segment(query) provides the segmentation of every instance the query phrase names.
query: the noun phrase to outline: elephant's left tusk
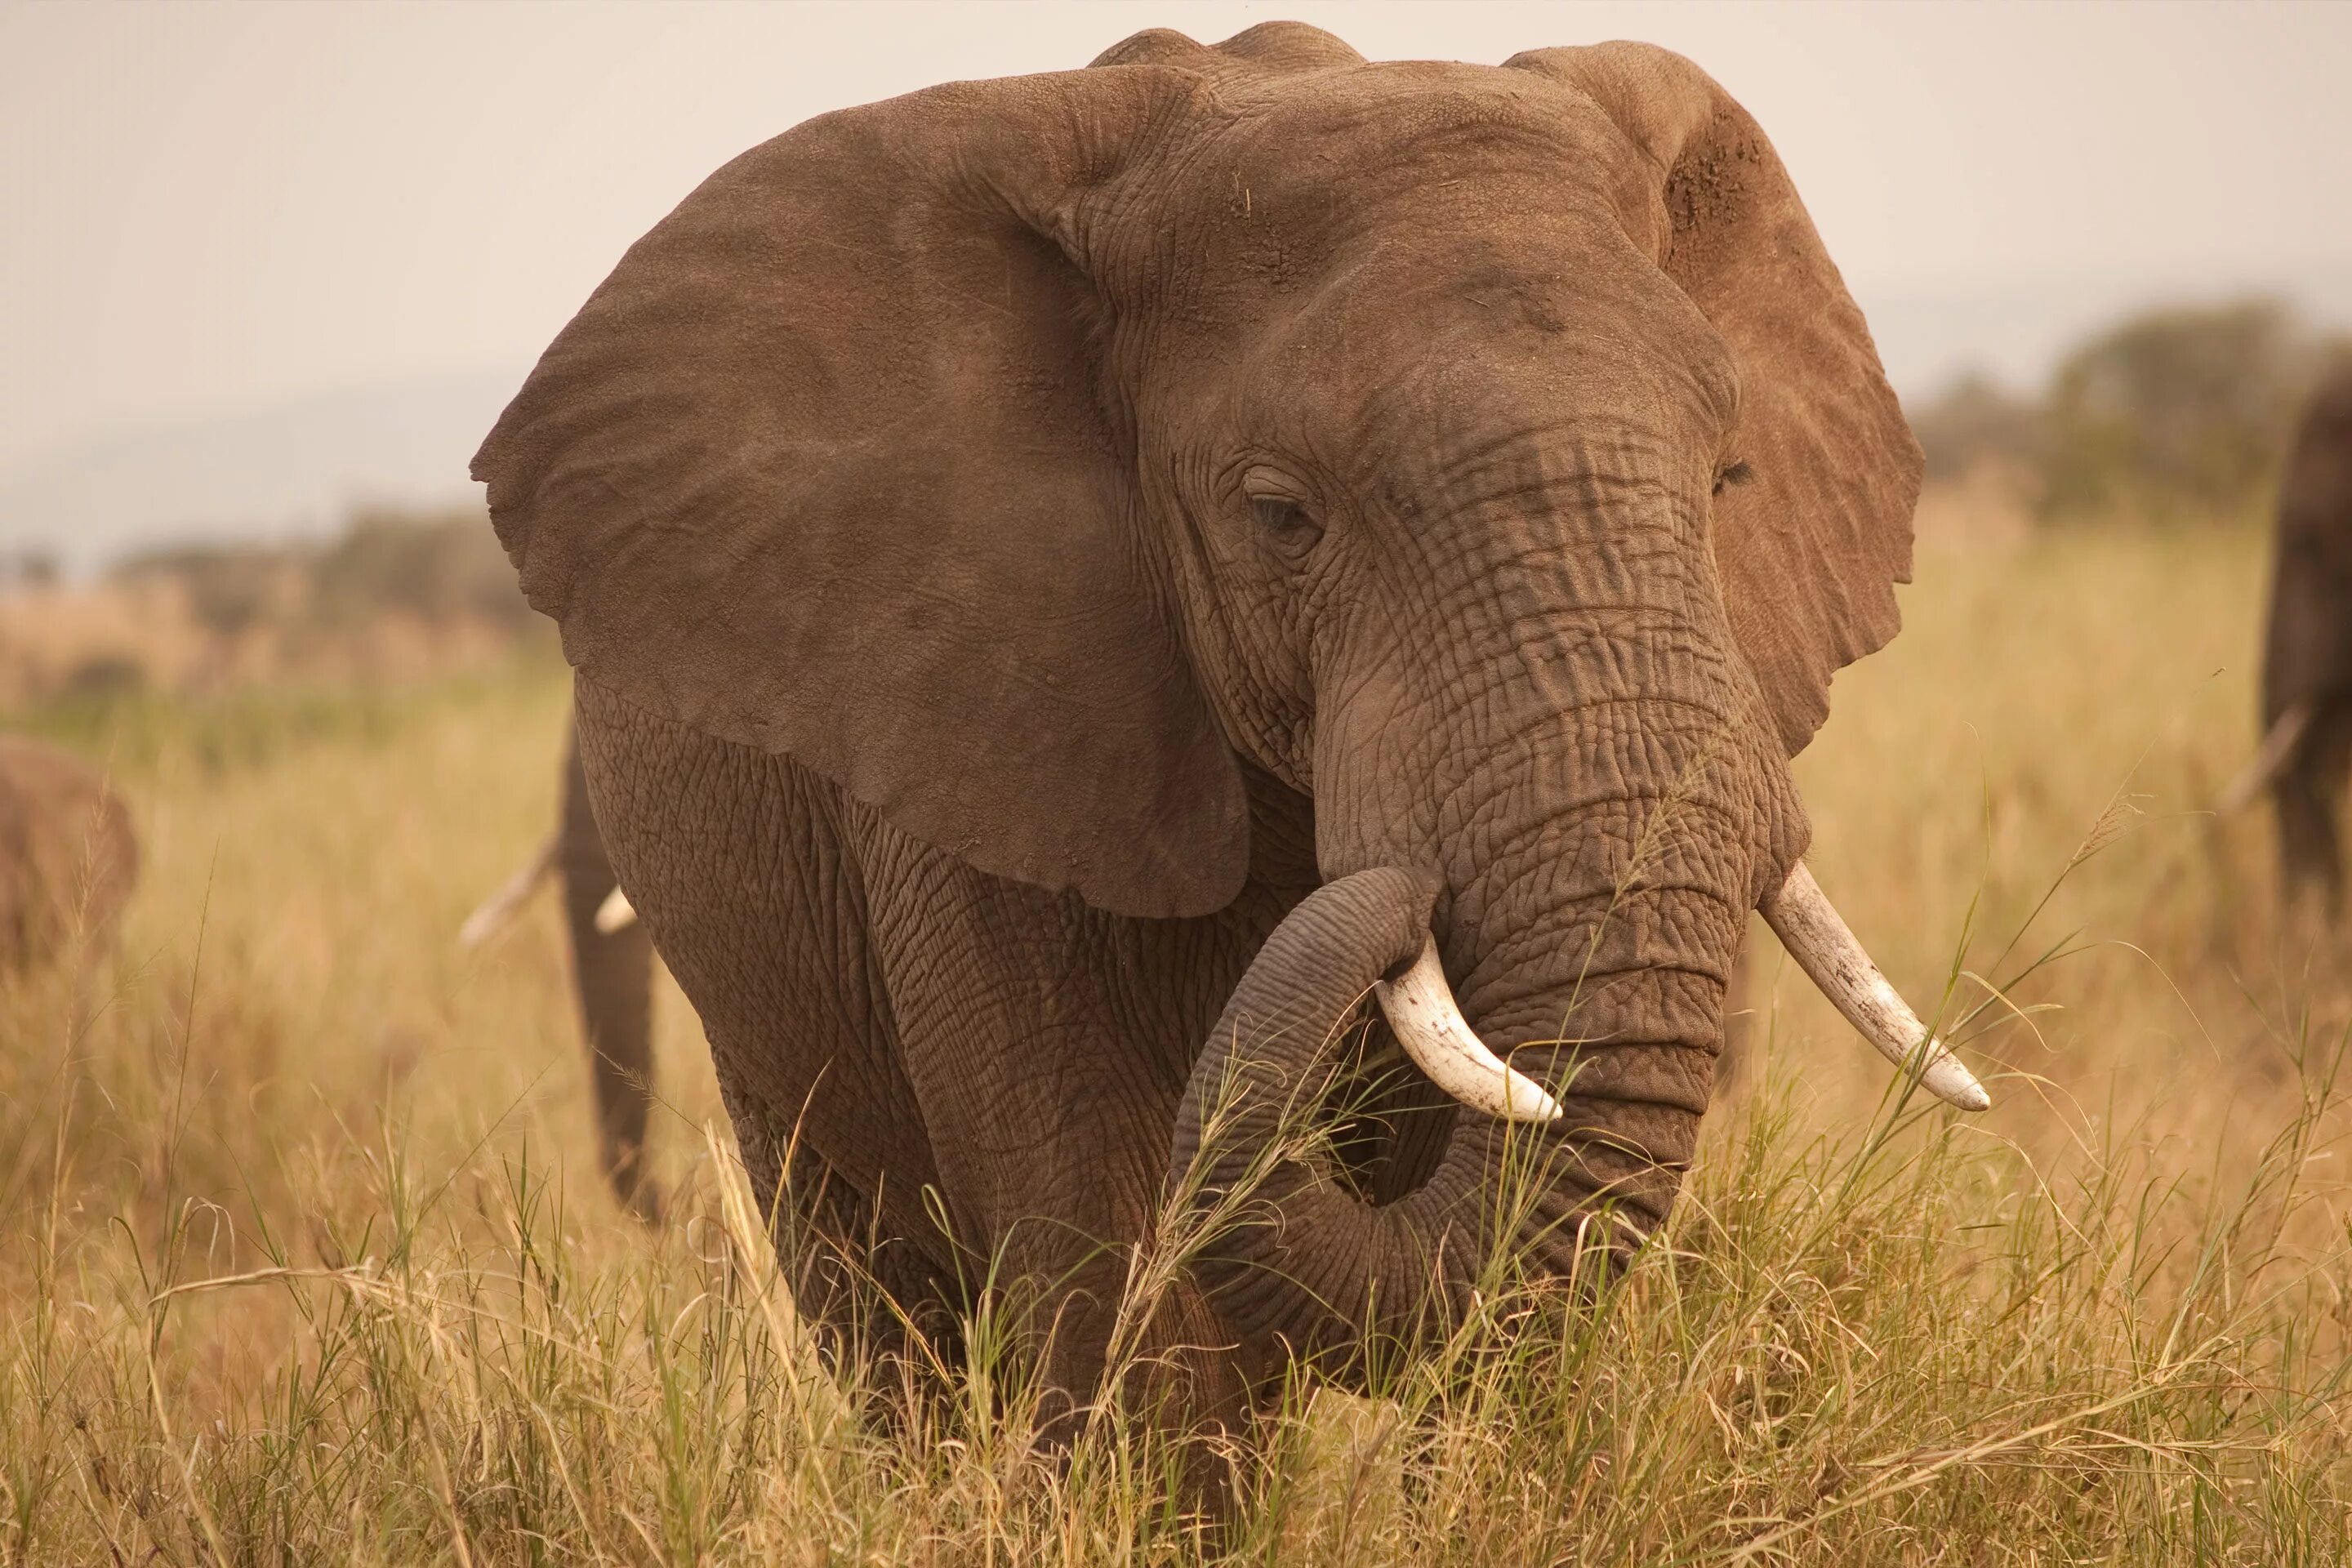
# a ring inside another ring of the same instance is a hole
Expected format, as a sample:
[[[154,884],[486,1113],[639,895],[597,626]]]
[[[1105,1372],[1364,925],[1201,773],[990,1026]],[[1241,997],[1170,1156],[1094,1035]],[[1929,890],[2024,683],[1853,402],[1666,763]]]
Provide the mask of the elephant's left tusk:
[[[616,886],[597,909],[593,918],[593,925],[600,933],[610,934],[619,931],[635,921],[637,913],[622,889]]]
[[[1559,1120],[1562,1107],[1538,1083],[1494,1055],[1463,1017],[1444,975],[1434,941],[1431,936],[1408,971],[1399,980],[1376,982],[1374,992],[1395,1036],[1408,1057],[1444,1091],[1465,1105],[1501,1120],[1542,1123]]]
[[[1937,1096],[1961,1110],[1979,1111],[1990,1108],[1990,1097],[1975,1078],[1940,1040],[1935,1039],[1877,967],[1823,893],[1802,860],[1798,860],[1778,893],[1764,901],[1759,910],[1790,954],[1841,1013],[1874,1047]]]

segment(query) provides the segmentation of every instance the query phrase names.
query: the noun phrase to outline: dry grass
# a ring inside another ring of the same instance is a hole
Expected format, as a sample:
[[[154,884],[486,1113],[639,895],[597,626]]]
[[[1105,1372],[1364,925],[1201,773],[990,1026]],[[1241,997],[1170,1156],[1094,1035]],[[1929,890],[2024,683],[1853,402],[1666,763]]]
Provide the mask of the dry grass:
[[[547,828],[563,694],[559,672],[528,662],[401,693],[140,706],[127,729],[75,731],[118,759],[152,853],[120,959],[0,995],[0,1562],[1462,1562],[2318,1563],[2347,1556],[2347,1196],[2334,1093],[2347,1011],[2336,957],[2273,920],[2267,828],[2198,814],[2248,747],[2260,547],[2253,538],[2032,537],[1981,529],[1927,541],[1902,640],[1839,681],[1836,720],[1802,763],[1822,879],[1909,994],[1969,1017],[1998,1103],[1979,1120],[1885,1103],[1885,1076],[1791,975],[1770,984],[1764,1065],[1723,1114],[1672,1233],[1589,1307],[1503,1288],[1445,1352],[1399,1370],[1359,1487],[1296,1484],[1310,1426],[1284,1422],[1222,1534],[1181,1515],[1168,1450],[1141,1423],[1099,1422],[1063,1463],[1034,1452],[1018,1367],[985,1352],[950,1399],[918,1405],[829,1378],[806,1356],[718,1142],[718,1097],[685,1007],[663,997],[661,1168],[681,1192],[673,1225],[651,1234],[618,1215],[597,1186],[552,909],[481,955],[455,952],[457,921]],[[898,1408],[890,1423],[848,1419],[845,1402]]]

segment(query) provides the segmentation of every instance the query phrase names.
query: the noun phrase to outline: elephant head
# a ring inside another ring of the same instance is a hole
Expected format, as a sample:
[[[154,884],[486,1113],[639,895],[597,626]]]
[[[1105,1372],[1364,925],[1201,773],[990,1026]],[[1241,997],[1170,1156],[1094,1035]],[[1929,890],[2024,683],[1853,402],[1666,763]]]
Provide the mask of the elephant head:
[[[1401,1037],[1434,1078],[1558,1153],[1555,1196],[1517,1239],[1550,1258],[1538,1231],[1607,1199],[1641,1226],[1663,1213],[1707,1101],[1728,967],[1759,906],[1864,1032],[1958,1100],[1982,1102],[1863,956],[1801,865],[1810,830],[1787,765],[1824,718],[1831,674],[1895,633],[1921,461],[1856,310],[1764,133],[1714,82],[1681,57],[1632,44],[1530,52],[1501,67],[1370,63],[1314,28],[1269,24],[1211,49],[1166,31],[1139,35],[1081,71],[942,87],[814,120],[729,163],[635,247],[552,346],[476,458],[502,541],[583,674],[629,702],[813,767],[899,829],[989,871],[1137,918],[1202,917],[1228,907],[1252,874],[1251,780],[1311,800],[1318,892],[1269,939],[1201,1064],[1172,1156],[1194,1153],[1206,1084],[1257,1050],[1260,1022],[1307,1018],[1301,1050],[1381,977]],[[1248,1323],[1309,1339],[1315,1312],[1403,1299],[1415,1269],[1470,1277],[1468,1214],[1502,1162],[1505,1121],[1459,1115],[1416,1192],[1377,1209],[1297,1171],[1275,1194],[1300,1223],[1244,1227],[1218,1245]]]

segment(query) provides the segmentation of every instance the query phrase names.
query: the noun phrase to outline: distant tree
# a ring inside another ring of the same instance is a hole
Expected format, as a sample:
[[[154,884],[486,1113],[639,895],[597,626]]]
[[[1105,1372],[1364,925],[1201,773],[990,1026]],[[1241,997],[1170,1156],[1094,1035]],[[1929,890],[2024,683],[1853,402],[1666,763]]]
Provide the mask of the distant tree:
[[[31,589],[42,589],[56,586],[62,577],[59,558],[54,550],[38,546],[28,546],[16,552],[0,574],[13,579],[17,585]]]
[[[2117,514],[2161,521],[2238,515],[2263,504],[2299,410],[2330,347],[2273,300],[2251,300],[2216,306],[2165,309],[2133,317],[2075,350],[2057,367],[2042,413],[2037,510],[2051,521]]]
[[[472,621],[509,632],[537,629],[539,622],[520,594],[512,569],[478,508],[424,512],[362,510],[352,516],[341,536],[325,542],[184,545],[151,550],[124,559],[110,574],[122,582],[172,581],[179,584],[199,624],[216,636],[234,636],[264,623],[354,626],[392,612],[439,626]]]
[[[534,627],[537,620],[520,593],[512,568],[479,509],[432,513],[366,511],[354,515],[343,535],[322,552],[310,566],[316,612],[324,617],[360,617],[396,610],[436,625],[467,618],[514,630]]]
[[[1910,414],[1910,422],[1925,453],[1928,479],[1959,479],[1990,467],[2015,479],[2035,468],[2042,460],[2042,422],[2041,409],[2033,400],[2010,393],[1980,374],[1963,376],[1933,400]]]
[[[123,559],[110,574],[115,580],[127,583],[177,582],[198,624],[215,637],[234,637],[279,614],[289,594],[289,572],[295,563],[292,551],[269,546],[236,544],[170,546],[145,551]]]
[[[2015,396],[1980,375],[1965,377],[1910,413],[1932,479],[1957,479],[1992,469],[2045,521],[2105,518],[2170,521],[2235,518],[2265,507],[2292,430],[2313,385],[2333,356],[2352,352],[2352,341],[2311,331],[2277,300],[2257,298],[2214,305],[2163,308],[2126,319],[2075,348],[2060,363],[2040,398]]]

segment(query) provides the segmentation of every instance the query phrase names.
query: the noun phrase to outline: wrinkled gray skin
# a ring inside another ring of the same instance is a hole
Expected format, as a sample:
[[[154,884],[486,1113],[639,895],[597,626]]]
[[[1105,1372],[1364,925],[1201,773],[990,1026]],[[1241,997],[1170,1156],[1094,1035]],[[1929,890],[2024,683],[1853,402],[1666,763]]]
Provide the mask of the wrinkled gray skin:
[[[652,1096],[652,941],[641,921],[610,932],[597,931],[594,917],[617,883],[591,806],[576,735],[567,735],[555,866],[572,958],[577,1003],[592,1069],[598,1121],[600,1165],[621,1203],[646,1219],[658,1218],[661,1201],[645,1166],[646,1131]]]
[[[1259,1219],[1218,1237],[1145,1336],[1181,1367],[1195,1419],[1234,1414],[1294,1354],[1358,1366],[1368,1332],[1412,1342],[1457,1321],[1486,1259],[1507,1246],[1538,1278],[1570,1274],[1581,1220],[1621,1240],[1664,1215],[1708,1102],[1727,977],[1750,910],[1786,876],[1811,833],[1786,765],[1824,716],[1830,673],[1893,635],[1920,462],[1863,325],[1762,132],[1688,61],[1634,45],[1537,52],[1506,67],[1366,64],[1329,35],[1278,23],[1208,49],[1165,31],[1131,38],[1084,72],[950,86],[811,121],[725,168],[636,247],[548,352],[475,462],[530,601],[562,623],[587,786],[622,883],[700,1016],[754,1182],[943,1332],[989,1279],[1037,1287],[1053,1382],[1080,1396],[1095,1385],[1127,1266],[1175,1178],[1235,1183],[1290,1083],[1328,1071],[1324,1041],[1369,985],[1433,936],[1466,1016],[1564,1101],[1560,1122],[1508,1140],[1546,1173],[1531,1208],[1491,1224],[1507,1138],[1412,1073],[1350,1136],[1346,1177],[1276,1161]],[[811,1313],[843,1329],[852,1297],[824,1268],[799,1285]],[[1202,1113],[1229,1085],[1243,1090],[1237,1126],[1204,1152]]]
[[[2263,721],[2265,732],[2292,709],[2309,703],[2315,715],[2301,743],[2270,785],[2278,816],[2283,887],[2291,900],[2316,896],[2331,917],[2342,912],[2344,867],[2339,822],[2347,768],[2352,768],[2352,363],[2347,363],[2318,387],[2294,440],[2282,482],[2263,689]]]
[[[98,773],[68,751],[29,738],[0,735],[0,971],[20,972],[53,961],[78,938],[101,947],[111,943],[119,917],[137,881],[138,850],[128,811]]]

